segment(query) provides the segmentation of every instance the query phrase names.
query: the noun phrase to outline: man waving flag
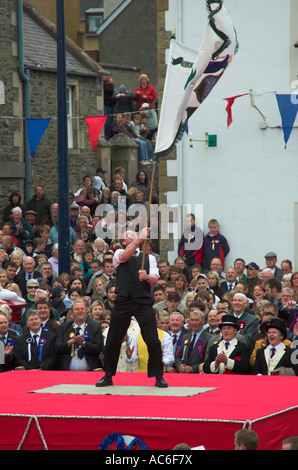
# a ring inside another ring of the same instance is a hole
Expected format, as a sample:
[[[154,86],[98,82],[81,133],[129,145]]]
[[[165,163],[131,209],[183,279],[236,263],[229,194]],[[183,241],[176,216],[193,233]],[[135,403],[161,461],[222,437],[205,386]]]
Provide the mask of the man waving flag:
[[[238,45],[236,32],[229,14],[223,4],[223,0],[207,0],[206,5],[208,13],[208,21],[205,32],[199,51],[189,48],[172,37],[170,45],[169,63],[166,76],[158,130],[156,142],[154,162],[158,162],[158,158],[170,154],[177,143],[181,139],[185,129],[185,125],[189,118],[203,102],[209,94],[232,60],[233,56],[237,51]]]

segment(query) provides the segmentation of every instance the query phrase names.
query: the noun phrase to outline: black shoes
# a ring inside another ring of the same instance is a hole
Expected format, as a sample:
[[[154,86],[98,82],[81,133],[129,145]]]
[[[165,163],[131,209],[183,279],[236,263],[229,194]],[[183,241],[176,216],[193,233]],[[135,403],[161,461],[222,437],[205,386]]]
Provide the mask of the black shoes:
[[[108,375],[104,375],[102,379],[96,383],[95,387],[100,387],[113,386],[113,384],[112,377]],[[156,381],[155,386],[161,388],[167,388],[168,386],[167,382],[165,381],[163,377],[156,377]]]
[[[168,386],[167,382],[165,381],[163,377],[156,377],[156,381],[155,386],[161,388],[167,388]]]
[[[101,380],[97,382],[95,386],[97,387],[101,387],[112,386],[113,384],[112,377],[108,375],[105,375]]]

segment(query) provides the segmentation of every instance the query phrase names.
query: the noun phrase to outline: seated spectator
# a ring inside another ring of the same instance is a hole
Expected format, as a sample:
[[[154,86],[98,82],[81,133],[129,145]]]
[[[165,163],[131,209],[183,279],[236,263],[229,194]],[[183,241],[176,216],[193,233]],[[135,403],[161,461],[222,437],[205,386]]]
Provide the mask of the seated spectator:
[[[37,369],[48,370],[52,370],[56,369],[57,363],[57,356],[55,350],[55,335],[46,330],[41,328],[41,319],[39,313],[35,310],[31,309],[27,315],[27,324],[28,330],[18,338],[15,344],[15,349],[16,367],[25,369],[26,370]]]
[[[22,210],[18,207],[12,208],[12,216],[10,220],[11,228],[12,226],[12,232],[11,230],[12,235],[18,239],[18,244],[19,248],[24,249],[24,244],[26,240],[32,240],[34,236],[34,231],[31,225],[24,219]]]
[[[12,319],[12,310],[8,304],[4,304],[0,305],[0,312],[5,315],[9,323],[9,329],[12,330],[18,334],[21,334],[22,332],[22,327],[18,324],[13,322]]]
[[[37,214],[35,211],[31,210],[27,210],[24,215],[25,220],[31,225],[34,231],[34,238],[38,236],[39,236],[39,226],[37,222]]]
[[[95,212],[96,208],[99,203],[100,195],[101,194],[95,187],[91,186],[86,189],[82,189],[79,195],[75,197],[75,203],[79,205],[79,207],[82,207],[87,206],[90,210],[91,217],[92,216],[93,216]]]
[[[291,356],[294,350],[284,344],[283,342],[287,337],[287,332],[285,324],[281,319],[275,317],[265,325],[265,331],[266,331],[269,344],[257,350],[255,363],[252,372],[255,375],[298,375],[298,369],[297,364],[295,365],[291,359]]]
[[[203,366],[204,373],[223,374],[223,373],[246,374],[250,374],[250,365],[249,361],[250,357],[250,351],[248,345],[243,342],[237,340],[236,335],[239,328],[237,319],[232,315],[224,315],[221,320],[218,326],[221,330],[222,340],[218,343],[211,346],[209,350]]]
[[[51,229],[48,225],[44,224],[40,226],[39,230],[41,239],[44,241],[45,245],[44,253],[46,254],[48,258],[52,255],[53,242],[50,239],[50,233]]]
[[[121,133],[122,132],[121,127],[121,125],[123,121],[123,113],[118,113],[120,114],[117,114],[115,119],[113,123],[112,123],[110,127],[109,138],[110,139],[116,135]]]
[[[138,146],[138,160],[141,161],[146,164],[150,164],[151,162],[150,160],[149,162],[150,155],[149,157],[147,145],[144,140],[140,138],[134,130],[131,124],[131,114],[129,113],[124,113],[124,117],[120,125],[120,128],[121,132],[125,134],[133,140]]]
[[[197,309],[190,312],[190,318],[191,332],[184,335],[182,340],[182,344],[175,360],[175,367],[178,373],[199,373],[201,368],[200,367],[203,363],[205,359],[205,354],[208,341],[211,337],[203,328],[205,317],[203,312]]]
[[[93,370],[101,367],[100,355],[103,349],[103,341],[102,332],[100,324],[88,316],[87,306],[82,298],[73,303],[71,311],[72,318],[61,324],[57,336],[56,345],[56,349],[58,356],[60,370]]]
[[[137,174],[135,180],[132,184],[128,192],[133,199],[135,198],[135,195],[137,191],[141,191],[144,195],[144,199],[145,201],[149,201],[150,189],[150,183],[147,172],[140,170]]]
[[[154,140],[155,140],[157,131],[158,129],[158,119],[156,111],[154,109],[150,109],[150,107],[149,103],[143,103],[141,107],[141,111],[142,117],[144,114],[147,118],[147,120],[146,124],[149,131],[147,137],[146,137],[150,142]]]
[[[0,365],[0,372],[6,372],[15,369],[15,346],[16,338],[20,335],[14,330],[9,328],[9,321],[6,315],[0,311],[0,335],[3,339],[2,340],[4,344],[4,363]]]

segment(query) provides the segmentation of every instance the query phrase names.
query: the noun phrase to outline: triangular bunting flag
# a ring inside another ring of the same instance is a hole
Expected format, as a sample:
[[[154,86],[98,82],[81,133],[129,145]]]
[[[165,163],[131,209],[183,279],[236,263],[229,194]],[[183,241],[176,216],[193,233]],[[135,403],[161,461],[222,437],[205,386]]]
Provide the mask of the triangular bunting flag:
[[[284,135],[285,147],[286,148],[288,140],[289,140],[296,117],[298,109],[298,104],[293,101],[293,94],[276,94],[276,97],[280,112],[282,121],[282,126]]]
[[[228,103],[225,109],[226,109],[228,115],[227,118],[227,122],[228,128],[232,122],[232,109],[231,109],[234,102],[236,98],[244,96],[249,94],[250,93],[246,93],[244,94],[238,95],[227,98],[224,98]]]
[[[26,118],[28,135],[28,138],[30,146],[30,155],[34,158],[35,153],[36,149],[39,144],[48,125],[51,120],[51,118]]]
[[[88,127],[88,132],[91,145],[95,152],[97,152],[97,145],[98,139],[105,124],[107,117],[108,116],[96,116],[94,117],[85,117],[85,120]]]

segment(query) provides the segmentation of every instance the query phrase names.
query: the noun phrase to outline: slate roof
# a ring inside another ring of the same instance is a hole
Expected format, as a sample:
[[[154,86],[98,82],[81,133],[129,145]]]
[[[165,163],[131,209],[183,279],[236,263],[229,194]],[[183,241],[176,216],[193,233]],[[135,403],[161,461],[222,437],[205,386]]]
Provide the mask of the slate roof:
[[[44,17],[34,8],[30,5],[27,9],[25,1],[24,5],[23,24],[24,52],[24,66],[32,70],[37,70],[49,72],[57,72],[57,53],[56,26]],[[80,48],[68,38],[66,38],[66,73],[70,75],[89,76],[98,76],[103,74],[104,70],[95,62]]]

